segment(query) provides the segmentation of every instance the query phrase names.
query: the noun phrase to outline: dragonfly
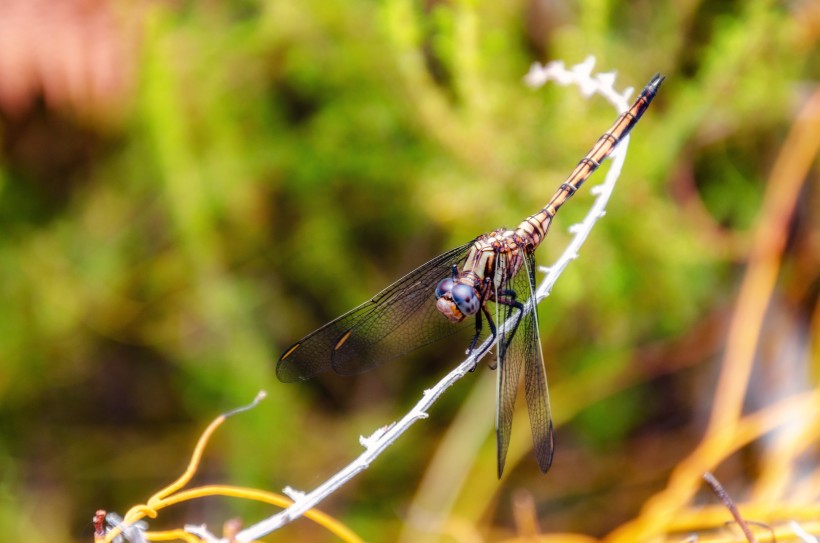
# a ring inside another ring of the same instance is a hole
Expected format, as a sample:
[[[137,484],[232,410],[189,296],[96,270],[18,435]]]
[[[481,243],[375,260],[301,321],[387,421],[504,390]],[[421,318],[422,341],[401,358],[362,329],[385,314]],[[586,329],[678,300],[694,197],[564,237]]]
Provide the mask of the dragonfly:
[[[546,473],[552,464],[555,446],[547,379],[538,328],[534,252],[544,239],[558,210],[600,166],[634,127],[652,102],[664,78],[658,73],[649,82],[629,109],[620,115],[609,130],[602,135],[541,210],[527,218],[514,229],[500,228],[482,235],[423,264],[377,294],[371,299],[309,334],[285,350],[277,363],[276,374],[281,382],[302,381],[329,370],[341,375],[358,374],[471,326],[474,333],[467,352],[478,360],[497,343],[497,392],[496,415],[497,469],[499,479],[503,472],[511,434],[514,407],[523,369],[525,395],[536,460],[541,471]],[[485,322],[491,340],[481,352],[474,352],[483,333],[486,338]]]

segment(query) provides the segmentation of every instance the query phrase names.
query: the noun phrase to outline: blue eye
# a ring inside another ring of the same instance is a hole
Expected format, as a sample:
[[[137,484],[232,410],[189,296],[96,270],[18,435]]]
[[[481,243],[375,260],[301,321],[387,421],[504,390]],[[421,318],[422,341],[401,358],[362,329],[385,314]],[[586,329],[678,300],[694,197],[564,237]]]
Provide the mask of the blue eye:
[[[450,288],[452,291],[452,297],[460,312],[461,312],[465,315],[473,315],[477,313],[480,308],[480,302],[479,297],[474,288],[464,284],[458,284]]]
[[[447,278],[440,281],[437,286],[435,291],[435,295],[437,299],[452,291],[454,283],[453,278]]]

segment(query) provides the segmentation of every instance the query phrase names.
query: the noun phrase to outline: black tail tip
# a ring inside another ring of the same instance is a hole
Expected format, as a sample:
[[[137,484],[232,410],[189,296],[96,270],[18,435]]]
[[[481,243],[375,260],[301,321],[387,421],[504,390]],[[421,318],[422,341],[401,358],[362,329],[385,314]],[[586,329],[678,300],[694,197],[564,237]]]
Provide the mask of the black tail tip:
[[[653,93],[657,92],[657,91],[661,84],[665,80],[665,76],[661,75],[660,73],[656,73],[647,85],[646,89]]]

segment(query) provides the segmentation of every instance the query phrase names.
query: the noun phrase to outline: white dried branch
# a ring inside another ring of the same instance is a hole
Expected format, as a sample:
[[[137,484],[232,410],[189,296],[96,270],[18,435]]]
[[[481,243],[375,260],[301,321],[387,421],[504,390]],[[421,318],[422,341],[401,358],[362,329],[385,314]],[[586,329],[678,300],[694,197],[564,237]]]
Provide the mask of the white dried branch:
[[[113,538],[113,543],[147,543],[147,539],[144,534],[148,526],[147,522],[143,521],[139,521],[131,525],[126,526],[123,522],[123,518],[114,512],[108,512],[105,517],[105,521],[108,528],[119,528],[121,533]]]
[[[799,539],[805,543],[818,543],[818,538],[811,534],[803,528],[800,524],[795,521],[792,521],[788,524],[794,533]]]
[[[322,501],[363,470],[418,420],[427,418],[427,411],[448,388],[471,371],[496,342],[488,338],[467,358],[433,387],[425,391],[421,399],[401,420],[378,430],[368,438],[360,438],[365,449],[358,458],[312,491],[304,494],[289,489],[289,495],[295,498],[294,503],[284,510],[236,534],[236,541],[244,543],[258,539],[297,519]],[[631,88],[620,94],[613,88],[615,73],[592,74],[595,58],[589,56],[584,62],[569,69],[561,62],[554,62],[544,65],[534,64],[525,78],[525,82],[532,87],[541,86],[551,80],[561,85],[574,85],[580,88],[583,95],[587,97],[597,93],[609,101],[620,114],[629,108],[628,98],[634,92]],[[578,251],[594,225],[604,214],[604,210],[622,168],[629,140],[626,136],[612,155],[612,164],[607,173],[603,184],[593,187],[591,193],[597,197],[582,223],[570,227],[573,238],[562,254],[551,267],[540,268],[545,274],[537,289],[535,304],[546,297],[557,279],[571,260],[577,258]],[[504,327],[511,325],[509,320],[499,327],[499,336],[503,337]],[[524,312],[532,310],[533,300],[525,306]]]
[[[185,531],[192,534],[196,536],[201,540],[207,543],[218,543],[224,540],[220,538],[211,533],[204,524],[202,525],[185,525],[184,528]]]

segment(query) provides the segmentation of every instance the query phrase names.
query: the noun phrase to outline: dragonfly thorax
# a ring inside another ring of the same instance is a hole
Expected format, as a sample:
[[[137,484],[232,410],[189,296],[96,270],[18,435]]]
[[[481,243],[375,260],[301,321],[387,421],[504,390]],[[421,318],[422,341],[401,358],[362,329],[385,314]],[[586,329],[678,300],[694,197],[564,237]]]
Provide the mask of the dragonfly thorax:
[[[440,281],[436,287],[437,309],[443,314],[452,322],[460,322],[467,316],[475,315],[479,310],[481,306],[481,302],[479,294],[473,286],[458,279],[447,278]]]

